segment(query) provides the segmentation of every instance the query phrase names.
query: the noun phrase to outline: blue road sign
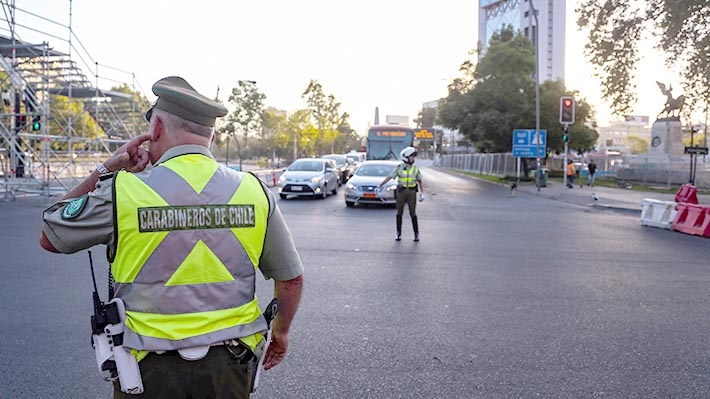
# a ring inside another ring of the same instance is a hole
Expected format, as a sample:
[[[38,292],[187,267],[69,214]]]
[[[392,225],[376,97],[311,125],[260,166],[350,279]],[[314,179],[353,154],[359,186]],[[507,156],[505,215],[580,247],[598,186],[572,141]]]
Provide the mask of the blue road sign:
[[[529,130],[518,129],[513,131],[513,156],[516,157],[537,158],[538,156],[538,143],[540,152],[539,157],[544,157],[546,153],[546,130],[540,129],[537,137],[535,129]]]

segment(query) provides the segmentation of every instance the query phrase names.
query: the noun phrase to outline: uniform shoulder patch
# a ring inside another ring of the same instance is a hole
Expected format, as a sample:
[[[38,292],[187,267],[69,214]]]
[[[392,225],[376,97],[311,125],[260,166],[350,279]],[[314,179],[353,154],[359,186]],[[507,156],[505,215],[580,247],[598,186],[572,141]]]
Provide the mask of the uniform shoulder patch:
[[[87,202],[88,194],[86,194],[73,200],[68,203],[64,208],[62,212],[62,219],[66,220],[70,220],[76,218],[84,209]]]

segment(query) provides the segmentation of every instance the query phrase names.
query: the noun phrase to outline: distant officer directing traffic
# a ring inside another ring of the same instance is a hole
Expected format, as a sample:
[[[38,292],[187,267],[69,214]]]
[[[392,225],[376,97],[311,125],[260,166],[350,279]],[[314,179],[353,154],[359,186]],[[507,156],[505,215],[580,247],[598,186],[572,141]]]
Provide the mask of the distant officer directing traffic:
[[[107,255],[114,283],[109,292],[124,305],[122,343],[112,342],[113,350],[129,350],[138,362],[140,388],[127,389],[114,381],[114,398],[129,398],[140,392],[145,398],[249,398],[260,362],[266,371],[279,364],[287,354],[289,329],[299,305],[303,281],[303,265],[272,192],[255,175],[235,171],[217,163],[208,149],[213,139],[216,118],[227,114],[226,107],[198,93],[184,78],[172,76],[157,81],[152,88],[158,99],[146,114],[149,125],[148,133],[134,138],[122,146],[85,180],[44,211],[40,245],[48,251],[69,254],[101,244],[108,246]],[[280,302],[274,319],[270,343],[265,339],[268,320],[263,316],[255,294],[256,269],[267,279],[274,279],[274,295]],[[147,141],[148,149],[140,147]]]
[[[400,153],[400,160],[403,162],[377,186],[380,188],[391,179],[396,177],[398,182],[396,194],[396,205],[397,209],[396,220],[396,241],[401,241],[402,221],[404,206],[406,204],[408,208],[412,223],[414,234],[414,241],[419,241],[419,230],[418,219],[416,213],[417,192],[420,191],[419,200],[423,201],[425,197],[421,173],[418,167],[414,165],[415,159],[417,152],[414,147],[406,147]]]

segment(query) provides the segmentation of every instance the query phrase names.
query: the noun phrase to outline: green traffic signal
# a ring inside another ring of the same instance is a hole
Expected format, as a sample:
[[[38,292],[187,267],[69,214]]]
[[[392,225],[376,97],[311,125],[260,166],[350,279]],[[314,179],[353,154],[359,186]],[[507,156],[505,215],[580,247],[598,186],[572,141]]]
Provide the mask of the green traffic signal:
[[[39,131],[41,128],[40,116],[35,116],[33,119],[32,125],[31,127],[32,131]]]

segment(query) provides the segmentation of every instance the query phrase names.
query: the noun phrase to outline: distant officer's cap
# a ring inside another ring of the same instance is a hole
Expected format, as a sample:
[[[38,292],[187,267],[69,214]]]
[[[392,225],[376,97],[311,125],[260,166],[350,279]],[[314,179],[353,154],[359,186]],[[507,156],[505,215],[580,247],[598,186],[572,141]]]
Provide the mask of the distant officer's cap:
[[[152,87],[153,93],[159,97],[145,115],[146,119],[150,121],[153,109],[159,109],[169,113],[204,126],[214,127],[216,118],[226,115],[228,111],[223,105],[200,94],[183,78],[175,76],[171,76],[159,80]]]

